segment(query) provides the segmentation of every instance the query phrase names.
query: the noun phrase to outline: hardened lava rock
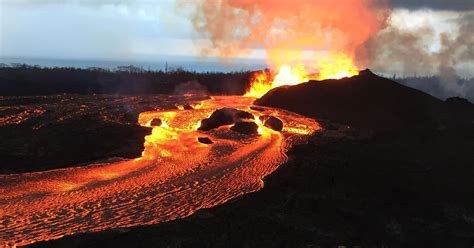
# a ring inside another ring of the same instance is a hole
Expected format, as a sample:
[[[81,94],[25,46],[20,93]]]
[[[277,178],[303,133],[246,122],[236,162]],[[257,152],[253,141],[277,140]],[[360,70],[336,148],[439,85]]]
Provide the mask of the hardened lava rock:
[[[254,120],[254,116],[251,113],[236,109],[232,108],[223,108],[213,112],[209,118],[202,120],[201,125],[198,130],[204,131],[208,131],[219,127],[225,125],[229,125],[237,122],[243,120]]]
[[[262,112],[266,110],[265,109],[261,107],[254,106],[250,106],[250,109],[256,111]]]
[[[150,124],[150,126],[154,127],[157,126],[161,126],[162,124],[162,120],[158,118],[156,118],[152,120]]]
[[[235,125],[230,128],[231,130],[242,134],[251,135],[258,134],[258,126],[255,122],[249,121],[238,121],[240,122],[236,122]]]
[[[282,131],[283,127],[283,123],[280,119],[273,116],[265,115],[258,118],[263,122],[264,126],[265,126],[276,131]]]
[[[191,105],[187,104],[185,104],[184,106],[183,104],[183,109],[186,110],[193,110],[194,109]]]
[[[214,142],[210,139],[207,137],[199,137],[198,140],[200,143],[207,144],[213,144]]]

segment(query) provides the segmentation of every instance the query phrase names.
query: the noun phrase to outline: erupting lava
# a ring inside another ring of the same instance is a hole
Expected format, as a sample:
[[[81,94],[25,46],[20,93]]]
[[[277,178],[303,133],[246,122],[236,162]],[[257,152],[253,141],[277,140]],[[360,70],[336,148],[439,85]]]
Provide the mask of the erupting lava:
[[[263,49],[268,64],[276,73],[265,71],[256,74],[250,88],[245,96],[259,97],[273,88],[285,85],[294,85],[311,80],[338,79],[359,74],[357,68],[366,68],[370,63],[371,58],[370,49],[370,41],[386,26],[390,13],[388,0],[266,0],[199,0],[197,1],[181,1],[182,5],[189,7],[193,10],[190,19],[196,31],[210,42],[203,43],[202,51],[204,55],[216,55],[220,57],[229,57],[246,56],[253,53],[257,50]]]
[[[253,97],[261,97],[270,90],[277,87],[288,85],[294,85],[306,82],[310,80],[340,79],[342,78],[354,76],[360,74],[352,59],[348,55],[333,53],[330,54],[318,61],[315,67],[320,69],[318,73],[308,73],[303,64],[298,64],[293,67],[286,65],[281,66],[279,73],[273,76],[270,71],[261,71],[254,73],[252,81],[249,88],[244,96]]]

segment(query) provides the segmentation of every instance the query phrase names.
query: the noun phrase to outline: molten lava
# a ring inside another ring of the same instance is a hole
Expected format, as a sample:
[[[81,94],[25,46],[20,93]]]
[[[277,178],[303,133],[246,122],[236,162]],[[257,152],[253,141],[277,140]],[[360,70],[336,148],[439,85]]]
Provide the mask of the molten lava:
[[[338,79],[354,76],[360,74],[352,59],[348,56],[342,53],[330,53],[318,61],[313,66],[319,69],[319,72],[315,73],[308,73],[303,64],[298,64],[293,67],[286,65],[281,66],[279,72],[274,76],[268,71],[261,71],[254,73],[250,86],[245,95],[248,97],[261,97],[271,89],[287,85],[295,85],[313,80]]]
[[[293,145],[304,141],[308,135],[321,128],[314,120],[287,111],[260,107],[258,111],[251,108],[252,98],[237,96],[227,97],[213,97],[207,101],[185,104],[190,107],[171,110],[142,112],[139,116],[139,123],[144,126],[154,127],[151,134],[145,137],[144,150],[141,158],[111,162],[94,163],[87,166],[76,167],[29,173],[0,175],[0,245],[5,242],[15,244],[19,246],[83,232],[93,232],[116,228],[157,223],[185,217],[202,208],[207,208],[221,204],[240,195],[263,188],[262,178],[271,173],[287,160],[285,152]],[[214,111],[226,107],[230,107],[251,113],[255,118],[255,122],[258,126],[258,134],[246,135],[232,131],[228,125],[208,131],[196,130],[202,120],[209,117]],[[261,114],[278,117],[284,124],[283,131],[277,132],[264,126],[260,118]],[[213,142],[209,144],[200,143],[203,137]]]
[[[341,53],[330,53],[330,55],[322,58],[321,60],[317,62],[316,66],[320,68],[319,73],[316,80],[335,79],[340,79],[342,78],[355,76],[359,74],[359,70],[354,64],[353,60],[345,54]]]

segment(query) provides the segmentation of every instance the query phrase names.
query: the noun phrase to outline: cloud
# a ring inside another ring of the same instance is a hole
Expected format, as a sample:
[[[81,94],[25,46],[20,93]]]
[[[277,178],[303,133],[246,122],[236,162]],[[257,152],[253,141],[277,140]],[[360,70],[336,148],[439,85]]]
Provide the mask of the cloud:
[[[440,80],[433,82],[429,85],[417,86],[428,92],[437,92],[436,95],[444,98],[450,96],[457,96],[466,97],[473,99],[472,93],[474,89],[472,83],[459,84],[460,78],[467,73],[472,77],[472,70],[474,63],[474,52],[471,50],[474,45],[474,12],[463,12],[457,19],[453,19],[454,21],[450,31],[437,32],[431,24],[427,23],[424,25],[417,25],[410,28],[391,25],[381,32],[371,40],[370,47],[372,58],[371,68],[377,71],[393,72],[398,71],[398,75],[438,75]],[[420,16],[420,11],[413,11],[412,15]],[[437,48],[433,49],[432,44],[438,43]],[[464,73],[459,69],[466,67]],[[428,11],[427,14],[433,14]]]
[[[91,0],[0,0],[0,4],[10,5],[25,6],[39,6],[65,4],[76,4],[90,6],[113,5],[123,5],[128,4],[126,5],[133,3],[133,1],[127,0],[103,0],[99,1]],[[139,2],[144,2],[142,1],[136,1]]]
[[[0,0],[0,4],[19,5],[24,5],[39,6],[51,4],[77,4],[89,6],[114,5],[125,5],[148,4],[162,4],[164,3],[171,4],[177,0],[104,0]],[[419,9],[445,10],[462,11],[467,11],[474,10],[474,0],[390,0],[394,8]],[[185,0],[191,2],[194,0]]]
[[[474,10],[474,0],[391,0],[392,4],[394,8],[404,8],[413,10],[418,9],[446,10],[459,11],[469,11]]]

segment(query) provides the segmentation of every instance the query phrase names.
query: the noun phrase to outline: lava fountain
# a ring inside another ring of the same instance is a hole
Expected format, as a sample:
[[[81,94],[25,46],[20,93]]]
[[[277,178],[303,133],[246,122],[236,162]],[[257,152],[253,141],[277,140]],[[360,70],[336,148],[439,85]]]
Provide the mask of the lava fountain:
[[[350,57],[344,54],[332,54],[327,57],[319,60],[319,72],[315,73],[308,73],[303,64],[298,64],[293,67],[286,65],[281,66],[279,72],[275,75],[270,71],[267,70],[255,72],[250,83],[250,86],[245,95],[249,97],[261,97],[271,89],[287,85],[295,85],[306,82],[310,80],[341,79],[347,77],[351,77],[359,74],[359,71]]]
[[[203,55],[214,55],[222,58],[254,55],[255,51],[263,50],[269,67],[273,70],[259,72],[255,74],[246,95],[252,97],[260,97],[271,89],[281,86],[298,84],[310,80],[337,79],[358,75],[358,68],[366,68],[370,62],[371,58],[369,50],[371,40],[386,26],[390,11],[387,0],[301,0],[296,2],[292,0],[206,0],[188,1],[182,0],[180,9],[191,9],[190,20],[195,30],[208,42],[203,44],[201,48]]]

